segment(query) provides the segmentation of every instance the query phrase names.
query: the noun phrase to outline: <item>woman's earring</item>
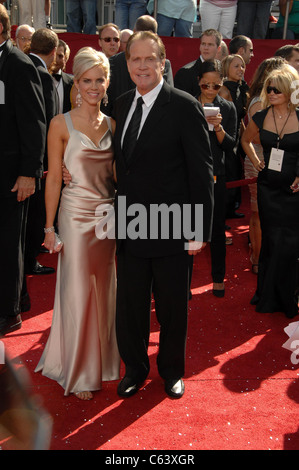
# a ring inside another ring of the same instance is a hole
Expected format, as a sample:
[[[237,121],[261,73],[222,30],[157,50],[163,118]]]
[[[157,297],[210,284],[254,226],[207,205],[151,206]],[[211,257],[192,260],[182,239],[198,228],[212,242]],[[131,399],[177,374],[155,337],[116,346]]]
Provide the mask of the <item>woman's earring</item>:
[[[76,106],[79,107],[82,105],[82,97],[78,88],[78,93],[76,97]]]
[[[102,100],[104,106],[107,106],[108,104],[108,96],[106,92]]]

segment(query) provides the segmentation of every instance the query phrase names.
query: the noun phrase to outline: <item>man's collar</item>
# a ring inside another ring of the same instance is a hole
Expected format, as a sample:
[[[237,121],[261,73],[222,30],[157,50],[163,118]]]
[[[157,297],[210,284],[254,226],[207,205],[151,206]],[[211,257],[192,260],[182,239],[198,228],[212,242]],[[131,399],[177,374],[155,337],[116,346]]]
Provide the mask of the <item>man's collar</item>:
[[[163,85],[164,79],[162,78],[158,85],[150,91],[144,95],[141,95],[138,90],[136,88],[135,100],[136,100],[141,96],[142,96],[144,102],[147,107],[151,106],[152,104],[155,100],[160,92]]]
[[[42,63],[44,66],[46,70],[48,70],[47,66],[44,60],[38,55],[34,53],[30,52],[30,55],[37,57]]]

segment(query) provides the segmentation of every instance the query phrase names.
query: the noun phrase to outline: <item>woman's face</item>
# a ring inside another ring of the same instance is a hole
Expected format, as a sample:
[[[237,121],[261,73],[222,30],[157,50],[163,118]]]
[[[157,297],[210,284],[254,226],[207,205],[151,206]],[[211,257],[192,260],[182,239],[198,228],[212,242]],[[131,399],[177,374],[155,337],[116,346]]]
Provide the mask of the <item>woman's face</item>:
[[[85,72],[81,75],[80,79],[75,81],[75,85],[80,92],[83,101],[84,101],[91,105],[97,105],[101,101],[105,94],[109,83],[101,66],[95,66]]]
[[[218,93],[222,85],[222,80],[220,74],[217,72],[208,72],[203,74],[202,78],[200,79],[199,83],[201,90],[201,95],[202,99],[205,98],[209,101],[213,101]]]
[[[229,67],[229,73],[228,71],[229,76],[228,78],[233,81],[239,82],[238,81],[242,80],[245,72],[245,67],[242,60],[240,58],[236,57],[232,60],[232,61]]]
[[[289,99],[285,94],[281,93],[276,93],[272,90],[270,91],[271,88],[273,88],[277,91],[281,91],[279,90],[279,86],[275,85],[275,83],[271,81],[267,87],[270,92],[271,93],[267,93],[268,98],[270,105],[276,106],[274,105],[280,105],[287,104],[289,100]]]

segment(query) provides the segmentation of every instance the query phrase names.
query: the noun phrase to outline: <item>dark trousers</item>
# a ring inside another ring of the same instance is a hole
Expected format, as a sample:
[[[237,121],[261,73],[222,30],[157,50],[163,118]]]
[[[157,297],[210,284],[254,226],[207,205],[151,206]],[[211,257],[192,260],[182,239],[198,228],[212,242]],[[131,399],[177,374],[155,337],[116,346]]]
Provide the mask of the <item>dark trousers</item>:
[[[142,258],[133,256],[128,252],[124,241],[117,258],[117,276],[118,280],[117,297],[116,328],[119,351],[122,359],[126,366],[126,375],[138,381],[142,381],[147,377],[150,368],[149,359],[147,351],[149,342],[151,305],[152,291],[154,294],[156,314],[160,327],[160,334],[159,351],[157,359],[157,365],[160,376],[164,379],[178,379],[184,375],[185,365],[185,345],[186,345],[189,278],[188,267],[189,256],[187,251],[177,255],[153,258]]]
[[[212,230],[212,234],[210,246],[211,258],[211,262],[212,270],[211,268],[212,279],[214,283],[222,283],[224,279],[225,273],[226,246],[225,231],[226,200],[226,189],[225,176],[218,176],[214,187],[214,208]]]
[[[29,202],[27,221],[27,226],[25,244],[25,273],[30,273],[35,266],[37,257],[40,252],[40,248],[44,238],[44,233],[43,229],[45,225],[46,216],[45,205],[45,179],[43,179],[37,184],[40,184],[40,188],[37,187],[35,193],[30,197]]]
[[[24,266],[24,253],[28,200],[22,202],[18,202],[15,195],[14,197],[4,198],[0,198],[0,207],[2,220],[0,232],[0,295],[1,299],[0,314],[1,317],[14,316],[20,314],[20,300],[23,280]]]

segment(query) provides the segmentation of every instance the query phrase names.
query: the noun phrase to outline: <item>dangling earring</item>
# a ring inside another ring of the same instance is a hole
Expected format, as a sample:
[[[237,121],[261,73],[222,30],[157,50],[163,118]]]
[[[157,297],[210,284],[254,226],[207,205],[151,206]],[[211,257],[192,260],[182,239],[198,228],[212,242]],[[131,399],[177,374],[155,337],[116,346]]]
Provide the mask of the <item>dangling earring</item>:
[[[107,106],[108,104],[108,96],[106,92],[102,100],[104,106]]]
[[[80,93],[80,91],[78,88],[78,93],[76,97],[76,106],[79,107],[82,105],[82,97]]]

